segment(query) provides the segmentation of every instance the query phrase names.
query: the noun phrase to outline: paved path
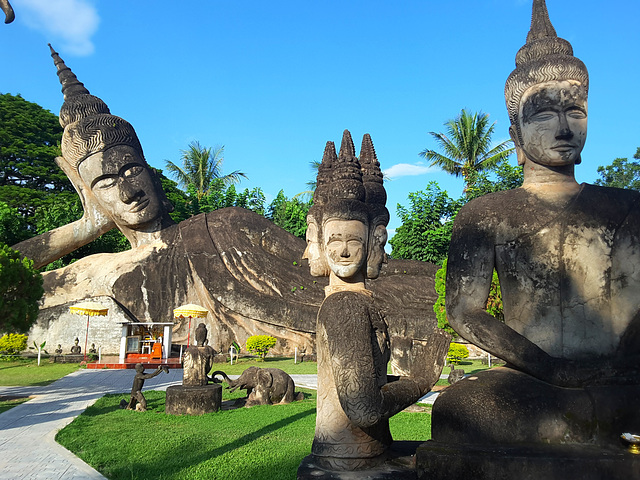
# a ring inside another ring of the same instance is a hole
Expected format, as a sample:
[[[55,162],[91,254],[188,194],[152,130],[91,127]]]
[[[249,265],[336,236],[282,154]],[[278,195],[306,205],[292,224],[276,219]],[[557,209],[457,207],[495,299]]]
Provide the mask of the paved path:
[[[130,391],[134,375],[133,370],[89,370],[81,369],[45,387],[0,387],[0,396],[35,396],[31,400],[0,414],[0,480],[77,480],[106,479],[102,475],[63,447],[55,442],[55,434],[106,393],[124,393],[123,399]],[[168,374],[162,374],[145,381],[144,390],[165,390],[169,386],[182,383],[182,369],[170,369]],[[317,385],[317,375],[292,375],[296,386],[316,389]],[[419,403],[432,403],[439,393],[431,392],[421,399]]]
[[[73,454],[55,442],[56,433],[106,393],[123,393],[128,397],[135,374],[133,370],[83,370],[75,372],[45,387],[0,387],[0,395],[21,396],[35,396],[31,400],[0,414],[0,480],[34,479],[53,480],[106,479],[104,477]],[[144,390],[165,390],[169,386],[182,383],[183,369],[170,369],[168,374],[162,374],[145,381]],[[291,375],[298,387],[317,388],[317,375]]]

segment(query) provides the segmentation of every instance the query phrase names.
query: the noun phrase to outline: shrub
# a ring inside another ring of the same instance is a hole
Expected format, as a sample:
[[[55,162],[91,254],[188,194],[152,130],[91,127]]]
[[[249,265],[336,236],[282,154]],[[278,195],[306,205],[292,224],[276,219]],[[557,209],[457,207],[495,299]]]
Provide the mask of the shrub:
[[[27,342],[28,336],[23,334],[16,334],[10,333],[5,335],[0,338],[0,353],[2,353],[9,356],[8,359],[12,359],[18,354],[27,348]]]
[[[455,343],[451,343],[447,355],[447,360],[451,363],[457,364],[463,359],[469,357],[469,352],[467,347],[463,345]]]
[[[276,343],[276,338],[268,335],[256,335],[248,338],[246,342],[246,347],[248,351],[261,355],[261,358],[264,359],[269,351]]]

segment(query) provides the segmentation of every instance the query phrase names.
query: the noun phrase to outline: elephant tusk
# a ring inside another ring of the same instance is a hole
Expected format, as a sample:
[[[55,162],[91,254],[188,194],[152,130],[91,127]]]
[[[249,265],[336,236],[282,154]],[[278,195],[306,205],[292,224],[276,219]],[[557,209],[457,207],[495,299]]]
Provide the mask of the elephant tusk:
[[[14,21],[15,17],[15,14],[13,9],[8,0],[0,0],[0,7],[5,14],[5,24],[8,24]]]

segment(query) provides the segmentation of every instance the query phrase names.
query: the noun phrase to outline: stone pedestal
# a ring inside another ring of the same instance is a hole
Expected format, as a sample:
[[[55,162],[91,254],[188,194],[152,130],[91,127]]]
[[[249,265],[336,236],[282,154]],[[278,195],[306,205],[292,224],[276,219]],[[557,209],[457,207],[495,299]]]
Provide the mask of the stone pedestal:
[[[166,391],[166,398],[165,413],[175,415],[200,415],[217,411],[221,408],[222,390],[221,385],[213,384],[204,386],[186,386],[180,385],[168,387]]]
[[[460,445],[445,444],[434,441],[427,441],[417,449],[416,458],[417,479],[422,480],[457,480],[463,478],[471,478],[475,480],[499,480],[526,479],[565,480],[570,479],[593,480],[617,480],[637,478],[640,471],[640,456],[628,452],[621,443],[619,449],[607,449],[591,445],[562,445],[531,447]]]
[[[388,459],[375,468],[365,470],[349,471],[340,471],[328,470],[317,465],[314,455],[310,455],[304,458],[299,467],[297,474],[297,480],[416,480],[417,478],[415,467],[415,455],[416,449],[421,442],[405,441],[393,442],[389,452]]]

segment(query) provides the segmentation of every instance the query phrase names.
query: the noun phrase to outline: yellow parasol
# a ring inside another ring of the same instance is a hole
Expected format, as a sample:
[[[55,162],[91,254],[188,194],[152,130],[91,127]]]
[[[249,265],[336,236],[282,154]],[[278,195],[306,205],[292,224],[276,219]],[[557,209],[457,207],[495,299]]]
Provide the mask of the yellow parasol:
[[[87,315],[87,324],[85,340],[84,359],[86,362],[87,354],[88,333],[89,325],[89,316],[106,316],[108,312],[108,307],[96,302],[83,302],[70,307],[70,312],[74,314],[83,315]]]
[[[194,304],[188,304],[174,309],[174,318],[189,318],[188,331],[188,342],[187,347],[191,346],[190,345],[190,339],[191,319],[192,317],[199,318],[203,318],[207,316],[208,310],[198,305]]]

